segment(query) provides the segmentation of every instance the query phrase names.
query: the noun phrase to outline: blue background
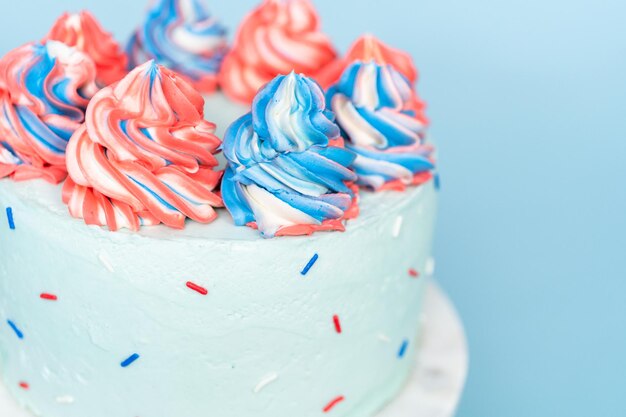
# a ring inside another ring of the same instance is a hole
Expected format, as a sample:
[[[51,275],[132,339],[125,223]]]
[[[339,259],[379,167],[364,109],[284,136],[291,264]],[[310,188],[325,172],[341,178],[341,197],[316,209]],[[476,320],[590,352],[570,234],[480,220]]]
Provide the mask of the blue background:
[[[419,91],[428,100],[434,135],[439,144],[442,179],[441,208],[437,246],[438,277],[455,302],[465,322],[471,349],[471,367],[468,386],[460,408],[460,416],[498,417],[519,416],[626,416],[626,55],[626,3],[622,0],[441,0],[423,1],[401,0],[317,0],[325,29],[343,51],[359,33],[368,31],[412,53],[422,73]],[[0,16],[0,53],[44,35],[56,16],[65,10],[91,9],[118,38],[124,40],[141,17],[146,4],[141,0],[30,0],[6,3]],[[232,29],[257,0],[213,0],[210,8]]]

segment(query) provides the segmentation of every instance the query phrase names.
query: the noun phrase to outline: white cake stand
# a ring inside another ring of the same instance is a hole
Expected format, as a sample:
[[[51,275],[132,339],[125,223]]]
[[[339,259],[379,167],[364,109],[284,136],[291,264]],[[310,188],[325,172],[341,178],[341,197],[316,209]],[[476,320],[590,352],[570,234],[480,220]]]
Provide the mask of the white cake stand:
[[[464,387],[468,366],[468,356],[467,345],[462,324],[452,304],[442,291],[433,283],[428,289],[425,306],[423,339],[416,366],[409,382],[397,399],[376,417],[453,417]],[[0,417],[34,417],[19,407],[9,395],[5,387],[0,382]]]

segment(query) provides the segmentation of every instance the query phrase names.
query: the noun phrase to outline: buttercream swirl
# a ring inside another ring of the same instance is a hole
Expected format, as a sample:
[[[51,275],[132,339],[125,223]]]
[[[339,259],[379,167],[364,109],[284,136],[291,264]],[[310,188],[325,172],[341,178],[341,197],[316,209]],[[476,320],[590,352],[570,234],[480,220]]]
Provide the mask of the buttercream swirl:
[[[246,103],[251,103],[258,90],[276,76],[294,71],[315,78],[319,71],[335,59],[336,52],[329,38],[320,31],[319,18],[310,0],[265,0],[259,7],[246,17],[239,28],[233,47],[224,62],[220,75],[220,83],[226,94],[232,99]]]
[[[354,61],[361,61],[365,62],[374,61],[380,64],[390,64],[398,71],[404,75],[412,84],[416,83],[418,76],[417,70],[410,55],[405,52],[395,48],[391,47],[372,35],[366,34],[358,38],[351,46],[348,51],[344,56],[337,59],[330,65],[324,69],[323,76],[318,80],[322,86],[329,86],[337,82],[346,68],[350,66]]]
[[[44,40],[54,40],[62,42],[79,50],[91,57],[96,66],[98,84],[103,87],[119,80],[127,73],[127,57],[110,33],[106,32],[94,16],[89,11],[83,11],[75,14],[65,13],[59,18],[46,36]]]
[[[66,177],[65,154],[67,143],[71,136],[84,120],[85,110],[89,100],[98,89],[95,83],[96,69],[92,59],[77,50],[59,42],[49,41],[44,43],[31,43],[18,48],[10,52],[0,60],[0,105],[2,109],[0,116],[0,178],[9,176],[18,181],[39,178],[55,184],[61,181]]]
[[[418,80],[418,72],[410,55],[403,51],[392,47],[384,43],[372,35],[363,35],[353,43],[346,55],[336,60],[330,65],[326,67],[318,77],[318,80],[325,89],[338,82],[342,74],[353,62],[357,61],[368,62],[373,61],[381,65],[388,64],[392,66],[406,78],[414,89]],[[419,97],[417,93],[415,93],[409,106],[415,113],[415,117],[425,124],[428,124],[428,119],[425,114],[426,105]]]
[[[227,51],[226,30],[217,19],[211,16],[199,0],[159,0],[151,8],[143,25],[136,30],[128,45],[127,51],[130,58],[130,68],[143,63],[149,60],[153,60],[181,74],[200,91],[205,93],[214,91],[217,86],[217,76],[224,57]]]
[[[221,197],[214,191],[223,174],[213,169],[219,164],[214,156],[222,142],[214,135],[215,126],[203,119],[203,100],[201,95],[175,73],[150,61],[134,70],[119,82],[103,89],[94,97],[88,106],[85,123],[70,140],[67,152],[68,179],[64,187],[63,198],[73,216],[84,219],[87,224],[105,226],[114,231],[122,227],[137,231],[143,225],[153,225],[161,223],[174,228],[183,228],[186,218],[207,224],[217,217],[214,207],[222,206]]]
[[[409,185],[417,185],[430,179],[434,163],[432,159],[433,147],[425,142],[425,123],[417,117],[412,106],[414,102],[414,93],[408,80],[390,65],[381,65],[371,61],[367,63],[357,61],[347,68],[339,82],[328,91],[327,97],[329,105],[335,113],[343,134],[346,139],[346,147],[357,154],[353,167],[358,175],[358,184],[377,190],[386,189],[395,189],[402,190]]]
[[[326,110],[323,91],[315,82],[305,76],[292,73],[286,76],[278,76],[259,92],[252,105],[252,111],[232,124],[225,135],[224,151],[228,164],[222,184],[222,192],[225,204],[232,215],[237,225],[247,225],[258,228],[265,237],[310,234],[319,230],[345,230],[344,220],[355,217],[358,213],[356,194],[350,183],[356,179],[355,174],[348,168],[354,159],[354,154],[343,147],[339,129],[333,121],[332,113]]]

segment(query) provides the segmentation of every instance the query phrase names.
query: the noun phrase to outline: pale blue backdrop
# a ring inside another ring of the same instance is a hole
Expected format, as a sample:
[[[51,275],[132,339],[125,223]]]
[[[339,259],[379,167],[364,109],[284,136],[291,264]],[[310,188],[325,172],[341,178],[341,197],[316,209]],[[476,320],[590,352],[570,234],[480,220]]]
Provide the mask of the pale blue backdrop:
[[[343,50],[360,32],[369,31],[413,54],[421,71],[420,92],[428,100],[433,132],[439,143],[442,178],[441,209],[437,247],[438,277],[455,302],[467,326],[471,351],[471,369],[468,386],[460,408],[460,417],[559,416],[575,417],[626,416],[626,109],[626,2],[622,0],[359,0],[317,0],[326,30]],[[0,21],[0,53],[44,34],[56,15],[64,10],[91,9],[118,38],[125,39],[145,8],[144,0],[4,0]],[[256,0],[212,0],[212,9],[232,28]]]

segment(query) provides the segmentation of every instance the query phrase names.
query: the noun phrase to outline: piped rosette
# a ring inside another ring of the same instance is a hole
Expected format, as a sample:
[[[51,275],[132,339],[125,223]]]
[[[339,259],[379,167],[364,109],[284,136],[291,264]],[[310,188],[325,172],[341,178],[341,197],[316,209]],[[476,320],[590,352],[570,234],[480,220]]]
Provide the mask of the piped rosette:
[[[377,190],[391,189],[403,190],[408,186],[421,184],[431,179],[434,166],[433,147],[426,143],[426,124],[421,118],[417,117],[413,108],[414,93],[408,80],[391,65],[381,65],[372,61],[366,63],[358,61],[347,68],[339,82],[328,91],[327,98],[329,105],[335,114],[348,148],[357,154],[353,166],[358,176],[358,185]]]
[[[201,95],[175,73],[150,61],[134,70],[119,82],[108,87],[96,94],[88,106],[85,123],[72,137],[67,150],[67,164],[69,175],[63,190],[63,198],[72,216],[83,219],[89,225],[108,226],[110,231],[126,228],[136,231],[142,226],[164,224],[173,228],[183,228],[187,218],[203,223],[209,223],[218,216],[214,208],[224,206],[216,190],[223,173],[215,170],[218,164],[214,155],[222,143],[214,134],[215,125],[204,120],[203,115],[204,100]]]
[[[40,178],[52,183],[60,183],[67,175],[65,160],[67,142],[84,120],[85,112],[88,102],[98,89],[95,82],[96,68],[92,59],[77,50],[59,42],[50,41],[43,43],[31,43],[18,48],[10,52],[0,60],[0,105],[2,109],[0,116],[0,178],[9,176],[16,181]]]
[[[54,40],[62,42],[79,50],[91,57],[96,66],[98,84],[103,87],[118,81],[127,74],[128,58],[110,33],[106,32],[92,14],[86,10],[76,14],[65,13],[58,19],[44,40]]]
[[[217,19],[211,16],[199,0],[158,0],[149,11],[143,25],[138,28],[129,43],[127,49],[131,68],[147,61],[152,60],[177,72],[193,84],[196,89],[204,93],[213,92],[217,87],[218,74],[224,57],[228,50],[226,34],[226,30]]]
[[[286,74],[293,71],[315,78],[322,69],[335,60],[336,52],[329,38],[320,31],[319,18],[310,0],[265,0],[261,5],[245,18],[238,30],[233,47],[225,59],[220,75],[220,84],[224,91],[231,99],[248,104],[252,102],[258,90],[279,74]]]
[[[409,82],[414,90],[418,80],[418,72],[411,57],[408,53],[392,47],[384,43],[372,35],[363,35],[352,45],[346,55],[336,60],[325,68],[318,76],[318,82],[326,89],[339,81],[343,73],[350,65],[356,61],[368,62],[373,61],[381,65],[389,64],[404,76]],[[420,119],[424,124],[428,124],[428,119],[425,114],[426,104],[414,93],[411,107],[415,114],[416,118]]]
[[[349,168],[354,159],[354,154],[344,148],[339,129],[333,121],[333,115],[326,109],[323,90],[313,80],[293,72],[286,76],[278,76],[258,93],[252,105],[252,111],[232,124],[226,134],[223,147],[228,164],[222,184],[222,193],[225,204],[237,225],[258,228],[264,237],[295,235],[307,235],[316,231],[345,230],[345,221],[358,216],[357,191],[353,184],[357,177]]]

